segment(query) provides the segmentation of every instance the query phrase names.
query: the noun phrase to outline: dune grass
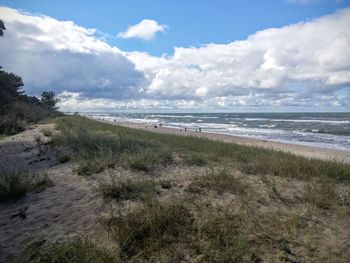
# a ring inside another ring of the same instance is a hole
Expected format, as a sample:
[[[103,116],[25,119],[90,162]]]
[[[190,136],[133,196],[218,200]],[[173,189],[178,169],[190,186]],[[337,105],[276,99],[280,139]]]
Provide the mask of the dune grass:
[[[48,128],[45,128],[40,130],[43,134],[43,135],[47,137],[51,137],[53,134],[53,130]]]
[[[127,152],[123,153],[120,157],[119,162],[124,168],[129,169],[146,172],[148,172],[159,166],[166,166],[172,162],[172,157],[170,152],[162,149],[151,150],[149,149],[143,149],[136,152]]]
[[[136,255],[140,259],[148,257],[156,251],[160,252],[167,249],[173,245],[177,245],[189,242],[189,235],[192,230],[193,217],[188,209],[183,202],[172,201],[165,203],[153,202],[144,204],[143,206],[127,214],[112,218],[107,223],[113,237],[118,243],[120,247],[120,252],[123,259],[130,258]]]
[[[62,133],[55,141],[58,143],[70,146],[82,157],[94,159],[95,153],[104,149],[109,149],[112,153],[113,163],[117,163],[115,156],[124,153],[134,153],[140,150],[151,149],[160,149],[165,147],[172,150],[201,154],[216,155],[218,162],[229,165],[239,170],[245,174],[258,174],[265,175],[267,174],[309,180],[314,177],[323,176],[336,181],[343,182],[350,182],[350,164],[347,164],[333,160],[325,161],[327,160],[309,159],[289,153],[256,147],[250,146],[245,146],[232,143],[227,143],[201,138],[155,133],[122,127],[110,124],[99,122],[78,116],[67,116],[57,119],[57,124]],[[103,155],[109,151],[102,151]]]
[[[187,191],[194,193],[201,193],[208,192],[205,190],[211,190],[215,191],[220,194],[224,193],[239,194],[243,194],[247,192],[248,186],[243,184],[242,182],[226,169],[221,169],[217,171],[213,169],[208,169],[205,175],[195,176],[194,180],[188,187]]]
[[[23,250],[14,262],[23,263],[23,262],[30,263],[42,263],[53,262],[57,263],[61,262],[90,263],[115,263],[122,262],[117,257],[107,250],[101,245],[87,237],[81,236],[71,238],[66,241],[60,242],[55,242],[44,240],[37,241],[32,243]]]
[[[208,163],[207,159],[203,156],[197,153],[191,152],[185,155],[184,155],[183,159],[185,164],[191,166],[203,166],[207,164]]]
[[[0,173],[0,202],[17,199],[18,198],[26,195],[27,192],[34,191],[41,191],[46,187],[52,185],[52,182],[46,174],[34,175],[36,174],[30,174],[26,172],[10,171],[6,171],[2,170]]]
[[[143,201],[148,200],[153,197],[156,193],[156,185],[154,181],[150,180],[140,179],[142,180],[116,180],[112,175],[108,181],[104,180],[99,182],[98,191],[104,198],[109,199],[113,199],[118,201],[131,200],[135,201],[139,200]]]

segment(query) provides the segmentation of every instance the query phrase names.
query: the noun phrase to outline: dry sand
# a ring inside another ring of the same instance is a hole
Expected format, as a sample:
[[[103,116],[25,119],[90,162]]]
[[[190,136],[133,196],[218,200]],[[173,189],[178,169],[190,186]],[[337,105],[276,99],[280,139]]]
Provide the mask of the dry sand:
[[[97,215],[101,214],[103,210],[102,199],[97,196],[94,190],[95,181],[87,180],[83,177],[77,175],[73,173],[74,166],[72,163],[64,164],[58,164],[55,154],[48,149],[44,150],[40,150],[34,137],[41,135],[43,141],[48,140],[39,132],[43,128],[54,128],[54,125],[40,125],[32,129],[16,135],[8,137],[0,141],[0,168],[10,170],[26,170],[30,172],[40,173],[46,172],[55,185],[50,187],[39,193],[28,193],[26,196],[15,201],[0,203],[0,262],[10,262],[10,258],[20,251],[27,244],[33,240],[42,238],[49,240],[62,240],[66,238],[68,234],[77,233],[81,232],[95,234],[100,230],[100,225],[97,221]],[[18,213],[20,209],[24,209],[27,207],[25,219],[17,217],[11,219],[12,216]]]
[[[55,185],[37,193],[30,193],[25,197],[13,202],[0,203],[0,262],[6,262],[30,242],[42,238],[49,240],[63,240],[69,235],[80,232],[90,234],[97,238],[102,237],[104,244],[111,245],[105,233],[98,221],[99,217],[111,211],[112,206],[121,207],[127,210],[138,204],[128,201],[123,204],[107,204],[96,192],[97,178],[111,174],[117,174],[121,179],[139,177],[145,178],[145,174],[124,170],[120,167],[110,168],[90,179],[74,174],[75,163],[58,164],[56,154],[49,149],[40,149],[35,139],[40,133],[44,142],[50,138],[44,137],[40,131],[43,127],[54,129],[54,125],[40,125],[34,128],[0,141],[0,165],[6,169],[23,169],[36,173],[46,172]],[[239,196],[227,193],[221,195],[211,190],[199,200],[207,205],[211,204],[229,206],[239,210],[243,201],[257,214],[257,218],[262,220],[262,225],[269,221],[268,216],[275,215],[280,219],[287,220],[297,217],[306,222],[302,232],[298,233],[297,237],[299,244],[311,244],[318,249],[315,258],[326,258],[330,250],[339,262],[347,262],[350,251],[344,245],[349,236],[349,222],[347,217],[324,213],[318,214],[316,218],[310,214],[307,203],[299,202],[301,193],[307,187],[308,183],[301,180],[274,176],[267,176],[275,185],[282,197],[291,201],[284,203],[272,197],[266,186],[260,177],[246,176],[235,170],[231,174],[248,186],[249,194],[241,200]],[[180,135],[189,135],[243,144],[259,146],[290,151],[309,157],[328,158],[337,157],[349,161],[349,155],[336,151],[284,144],[267,142],[236,137],[204,133],[188,132],[167,128],[156,128],[139,124],[125,123],[117,123],[123,126],[163,133],[170,133]],[[164,199],[191,195],[187,190],[195,175],[204,175],[208,172],[206,167],[187,167],[178,163],[156,171],[150,176],[165,180],[169,180],[172,184],[172,188],[167,190],[159,189],[159,199]],[[300,245],[292,250],[298,255],[305,255],[303,262],[309,262],[310,256],[305,254],[308,247]],[[272,262],[277,257],[276,253],[282,253],[277,246],[270,254],[271,260],[267,257],[265,262]],[[274,235],[284,233],[286,229],[282,227],[274,229],[264,229]],[[27,207],[25,219],[10,217]]]
[[[289,152],[309,158],[316,158],[326,160],[331,160],[333,159],[347,163],[350,163],[350,152],[348,152],[330,149],[300,145],[269,141],[261,140],[250,138],[246,138],[235,136],[202,132],[200,133],[195,131],[187,130],[186,133],[183,129],[179,129],[164,127],[160,127],[154,128],[154,125],[141,124],[126,122],[115,122],[103,120],[100,121],[114,124],[126,127],[138,129],[147,130],[153,132],[171,134],[186,136],[192,136],[206,138],[214,140],[217,140],[229,143],[237,143],[243,145],[255,146],[262,147],[270,149],[284,151]]]

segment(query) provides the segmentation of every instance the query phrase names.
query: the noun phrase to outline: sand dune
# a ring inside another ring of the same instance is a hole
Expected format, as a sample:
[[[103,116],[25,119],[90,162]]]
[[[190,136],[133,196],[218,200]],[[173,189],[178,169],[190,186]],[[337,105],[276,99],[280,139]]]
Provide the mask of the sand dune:
[[[236,143],[244,145],[256,146],[271,149],[289,152],[309,158],[316,158],[326,160],[331,160],[333,159],[347,163],[350,163],[350,152],[348,152],[330,149],[292,144],[261,140],[250,138],[246,138],[235,136],[202,132],[201,133],[193,131],[188,130],[186,131],[179,129],[163,127],[159,127],[155,128],[151,125],[141,124],[126,122],[113,122],[111,121],[99,120],[103,122],[110,123],[120,125],[126,127],[139,129],[146,130],[159,133],[174,134],[178,135],[189,136],[201,137],[230,143]]]

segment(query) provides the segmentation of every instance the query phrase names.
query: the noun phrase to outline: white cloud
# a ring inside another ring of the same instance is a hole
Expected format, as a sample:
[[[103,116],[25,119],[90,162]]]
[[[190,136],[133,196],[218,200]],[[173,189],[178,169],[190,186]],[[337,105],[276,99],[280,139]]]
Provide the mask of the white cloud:
[[[38,95],[44,90],[53,90],[58,93],[64,90],[81,93],[81,96],[90,97],[99,97],[122,98],[138,95],[138,90],[144,79],[143,74],[136,70],[132,62],[126,58],[118,48],[112,47],[100,40],[94,35],[97,30],[83,28],[70,21],[59,21],[47,16],[35,16],[23,13],[13,9],[0,7],[0,16],[7,28],[4,35],[0,40],[1,47],[0,51],[1,63],[5,70],[13,72],[21,76],[25,84],[25,90],[30,94]]]
[[[22,76],[28,94],[39,94],[43,90],[53,90],[62,96],[61,106],[65,109],[128,108],[213,108],[217,107],[230,108],[242,107],[248,109],[256,108],[305,107],[349,107],[350,65],[350,8],[307,22],[302,22],[279,28],[266,29],[251,35],[247,39],[226,44],[209,44],[198,47],[175,47],[173,55],[157,57],[144,52],[124,52],[110,45],[98,38],[96,30],[83,28],[69,21],[61,21],[45,16],[25,14],[9,8],[0,8],[0,16],[4,21],[7,28],[4,37],[0,38],[0,64],[7,70]]]
[[[311,104],[316,102],[321,94],[333,94],[342,88],[350,86],[350,9],[345,9],[330,15],[308,22],[303,22],[280,28],[273,28],[260,31],[250,36],[246,40],[233,42],[228,44],[209,44],[201,47],[175,48],[173,56],[157,57],[151,56],[146,53],[136,52],[127,53],[128,58],[134,62],[137,69],[142,70],[149,81],[149,85],[143,91],[152,98],[165,99],[192,99],[203,100],[209,98],[231,97],[232,101],[262,104],[270,100],[270,104],[276,104],[290,103],[286,98],[292,99],[296,103],[304,104],[298,96],[302,91],[304,96],[314,97],[314,101],[308,100]]]
[[[158,22],[154,20],[150,19],[145,19],[143,20],[137,24],[128,27],[128,29],[124,32],[122,32],[117,35],[118,37],[127,39],[128,38],[137,38],[148,41],[153,40],[157,32],[163,32],[166,30],[167,26],[158,24]]]

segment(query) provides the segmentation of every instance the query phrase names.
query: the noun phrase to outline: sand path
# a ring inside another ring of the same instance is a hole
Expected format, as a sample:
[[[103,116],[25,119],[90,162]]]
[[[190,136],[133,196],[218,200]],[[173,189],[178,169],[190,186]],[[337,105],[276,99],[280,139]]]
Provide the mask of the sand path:
[[[25,169],[31,172],[46,172],[55,185],[37,193],[30,193],[18,200],[9,202],[0,203],[0,262],[9,262],[14,255],[27,244],[35,239],[42,238],[49,240],[62,240],[69,234],[81,232],[95,234],[100,231],[100,225],[97,221],[97,215],[102,213],[102,200],[99,198],[94,190],[95,181],[86,179],[73,173],[74,165],[70,163],[57,165],[57,162],[53,153],[49,150],[38,156],[39,151],[35,145],[35,135],[39,134],[42,127],[40,125],[35,128],[14,136],[9,137],[0,142],[0,162],[2,168],[9,169],[15,168],[20,169]],[[25,219],[10,217],[26,207],[27,207]]]

